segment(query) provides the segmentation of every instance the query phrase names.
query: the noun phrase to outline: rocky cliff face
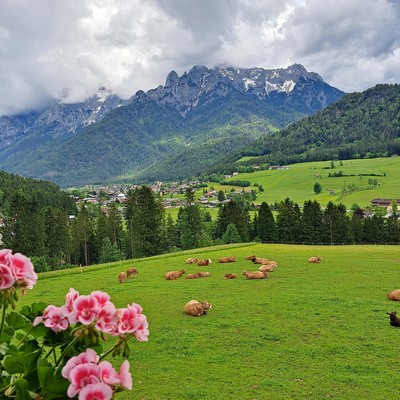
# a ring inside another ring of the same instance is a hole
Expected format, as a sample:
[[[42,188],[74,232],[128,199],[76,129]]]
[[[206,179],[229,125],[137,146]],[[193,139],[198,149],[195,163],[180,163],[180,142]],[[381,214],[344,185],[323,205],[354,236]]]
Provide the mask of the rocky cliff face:
[[[174,108],[180,115],[185,116],[193,109],[211,98],[220,97],[225,97],[233,91],[244,93],[261,99],[272,105],[286,105],[290,107],[292,102],[294,109],[301,107],[301,112],[311,113],[322,109],[342,97],[344,93],[324,82],[318,74],[308,71],[301,65],[295,64],[285,69],[276,69],[268,70],[260,68],[239,69],[228,67],[220,67],[209,69],[203,66],[195,66],[188,72],[179,77],[175,71],[170,72],[164,85],[147,92],[148,96],[161,105]],[[305,104],[300,105],[301,101]]]
[[[125,105],[129,101],[123,100],[105,88],[101,88],[92,96],[81,103],[73,104],[68,104],[62,103],[62,100],[55,100],[51,105],[41,112],[37,112],[26,115],[21,115],[9,116],[0,118],[0,151],[25,139],[29,139],[30,145],[41,144],[55,139],[66,134],[72,135],[84,127],[100,121],[105,116],[114,108]]]

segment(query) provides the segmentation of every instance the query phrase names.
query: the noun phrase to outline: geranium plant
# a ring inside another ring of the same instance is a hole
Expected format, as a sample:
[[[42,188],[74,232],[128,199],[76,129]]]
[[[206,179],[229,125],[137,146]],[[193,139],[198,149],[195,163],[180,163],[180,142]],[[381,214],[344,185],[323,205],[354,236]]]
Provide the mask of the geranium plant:
[[[88,295],[81,295],[71,287],[65,298],[65,304],[59,307],[42,303],[34,303],[30,306],[23,306],[19,312],[14,311],[18,300],[18,290],[23,295],[27,289],[32,289],[38,278],[30,259],[19,253],[14,254],[8,249],[2,249],[0,253],[0,305],[1,311],[0,334],[0,399],[29,399],[44,400],[74,398],[82,400],[103,400],[112,399],[119,391],[132,389],[132,381],[128,359],[130,352],[128,341],[132,338],[146,342],[149,334],[147,320],[140,305],[133,303],[124,308],[116,308],[107,293],[96,290]],[[125,358],[118,372],[109,361],[104,358],[110,355]],[[116,337],[115,345],[105,352],[102,345],[109,335]]]

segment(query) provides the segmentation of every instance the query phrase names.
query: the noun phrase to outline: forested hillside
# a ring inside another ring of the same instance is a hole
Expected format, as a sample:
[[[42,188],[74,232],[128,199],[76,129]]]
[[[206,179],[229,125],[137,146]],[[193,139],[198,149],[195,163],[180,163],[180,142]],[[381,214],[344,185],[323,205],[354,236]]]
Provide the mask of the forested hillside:
[[[252,144],[249,148],[240,154],[256,156],[258,157],[247,162],[254,165],[267,163],[274,164],[286,164],[300,162],[337,159],[342,160],[354,158],[377,157],[388,156],[400,153],[400,85],[396,84],[392,85],[386,84],[376,86],[361,93],[346,94],[342,99],[313,115],[304,118],[276,133],[266,136]],[[232,166],[235,156],[220,162],[210,170],[219,171],[229,169],[228,165]]]

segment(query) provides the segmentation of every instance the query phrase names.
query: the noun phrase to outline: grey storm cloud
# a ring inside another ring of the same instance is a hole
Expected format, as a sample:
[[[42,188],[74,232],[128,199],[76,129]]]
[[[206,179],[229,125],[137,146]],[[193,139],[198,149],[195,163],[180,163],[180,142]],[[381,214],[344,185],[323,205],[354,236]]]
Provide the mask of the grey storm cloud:
[[[347,92],[359,91],[383,82],[400,82],[400,8],[398,0],[201,0],[35,0],[1,0],[0,5],[0,115],[25,112],[42,107],[53,98],[60,98],[67,102],[81,101],[93,93],[101,86],[105,86],[126,99],[139,90],[146,90],[164,83],[168,73],[173,69],[180,75],[194,65],[277,68],[301,62],[309,71],[317,72],[329,83]]]

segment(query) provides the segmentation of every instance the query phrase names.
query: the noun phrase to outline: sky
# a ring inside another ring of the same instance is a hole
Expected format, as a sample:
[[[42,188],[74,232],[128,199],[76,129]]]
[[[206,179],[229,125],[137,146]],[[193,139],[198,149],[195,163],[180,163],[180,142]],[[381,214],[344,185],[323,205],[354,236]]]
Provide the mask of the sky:
[[[56,0],[0,0],[0,116],[26,112],[43,107],[54,98],[70,103],[82,101],[103,86],[124,98],[129,98],[138,90],[148,90],[164,84],[167,74],[174,69],[180,76],[194,65],[204,65],[210,68],[221,65],[243,68],[259,67],[267,69],[284,68],[295,63],[303,64],[308,71],[320,74],[326,82],[346,92],[362,91],[379,83],[400,83],[400,0]]]

